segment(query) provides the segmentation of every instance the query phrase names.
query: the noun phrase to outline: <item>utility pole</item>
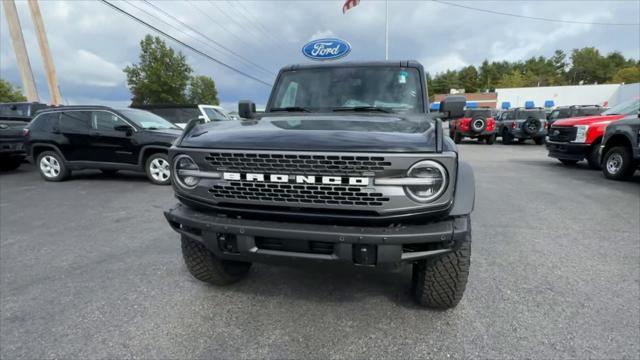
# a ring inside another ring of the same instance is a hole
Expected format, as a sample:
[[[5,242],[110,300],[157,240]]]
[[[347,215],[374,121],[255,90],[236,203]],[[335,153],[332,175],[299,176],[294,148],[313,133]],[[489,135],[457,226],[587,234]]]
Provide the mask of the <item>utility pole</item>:
[[[20,73],[23,86],[23,90],[28,101],[32,102],[39,101],[39,99],[28,55],[25,44],[19,19],[16,7],[14,0],[2,0],[7,20],[9,30],[16,56],[17,65]]]
[[[59,105],[61,101],[61,96],[59,90],[55,68],[48,42],[44,25],[38,2],[37,0],[29,0],[28,3],[31,14],[35,27],[40,50],[43,60],[49,88],[51,96],[51,105]]]

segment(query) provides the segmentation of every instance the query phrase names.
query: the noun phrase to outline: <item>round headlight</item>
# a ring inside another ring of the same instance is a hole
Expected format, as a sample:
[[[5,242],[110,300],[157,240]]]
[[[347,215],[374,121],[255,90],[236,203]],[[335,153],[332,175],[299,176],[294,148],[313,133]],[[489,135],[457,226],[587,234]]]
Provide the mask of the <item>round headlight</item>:
[[[440,164],[434,161],[428,160],[424,160],[415,164],[408,170],[407,175],[409,177],[420,179],[422,183],[413,185],[405,186],[405,190],[407,194],[412,200],[423,203],[430,202],[436,199],[445,191],[447,184],[447,173],[445,168]]]
[[[196,187],[200,180],[201,179],[194,174],[199,171],[199,168],[192,158],[187,155],[182,154],[177,156],[174,160],[174,175],[177,182],[180,186],[188,189],[192,189]]]

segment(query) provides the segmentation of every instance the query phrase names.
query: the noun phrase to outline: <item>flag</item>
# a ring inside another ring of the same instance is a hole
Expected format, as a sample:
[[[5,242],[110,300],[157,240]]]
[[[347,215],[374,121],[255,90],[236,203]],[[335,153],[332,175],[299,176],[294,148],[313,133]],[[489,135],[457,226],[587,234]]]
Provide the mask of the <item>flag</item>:
[[[360,0],[346,0],[342,8],[343,14],[347,11],[353,8],[359,4]]]

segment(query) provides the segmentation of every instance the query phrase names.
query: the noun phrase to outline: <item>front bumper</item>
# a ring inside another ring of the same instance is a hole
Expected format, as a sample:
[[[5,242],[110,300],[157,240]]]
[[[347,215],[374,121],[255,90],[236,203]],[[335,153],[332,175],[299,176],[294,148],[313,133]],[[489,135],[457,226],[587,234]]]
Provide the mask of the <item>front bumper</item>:
[[[588,144],[577,143],[557,142],[547,140],[546,145],[548,152],[548,156],[554,158],[565,160],[570,160],[581,161],[586,157],[590,150],[590,145]]]
[[[462,131],[464,130],[456,130],[456,132],[465,137],[472,137],[489,136],[497,133],[495,128],[491,130],[484,130],[481,132],[475,132],[468,130]]]
[[[223,259],[255,262],[288,263],[299,261],[306,262],[311,260],[348,263],[352,264],[385,267],[393,267],[405,262],[410,262],[454,251],[458,245],[471,231],[467,216],[451,217],[421,225],[401,225],[386,227],[341,226],[316,224],[306,224],[231,218],[214,214],[197,211],[178,203],[174,208],[165,211],[165,216],[173,229],[182,235],[202,243],[217,256]]]

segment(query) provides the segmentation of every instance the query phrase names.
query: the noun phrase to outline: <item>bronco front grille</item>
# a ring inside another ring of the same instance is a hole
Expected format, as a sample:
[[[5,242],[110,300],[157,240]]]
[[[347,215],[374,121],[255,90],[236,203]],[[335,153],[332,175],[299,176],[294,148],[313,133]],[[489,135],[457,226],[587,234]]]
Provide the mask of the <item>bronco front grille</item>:
[[[373,156],[355,156],[321,155],[279,154],[245,153],[211,153],[204,159],[212,166],[218,170],[269,173],[289,173],[298,174],[319,173],[325,175],[347,175],[357,173],[366,173],[383,171],[389,168],[392,164],[383,157]]]
[[[553,141],[562,142],[569,142],[575,140],[577,132],[577,127],[554,127],[552,126],[549,132],[549,140]]]
[[[213,186],[208,190],[213,196],[221,201],[225,199],[234,200],[277,202],[291,204],[315,204],[361,206],[382,206],[390,200],[381,193],[367,192],[365,188],[358,187],[327,185],[285,184],[259,183],[244,181],[234,181],[224,184],[218,184]]]

